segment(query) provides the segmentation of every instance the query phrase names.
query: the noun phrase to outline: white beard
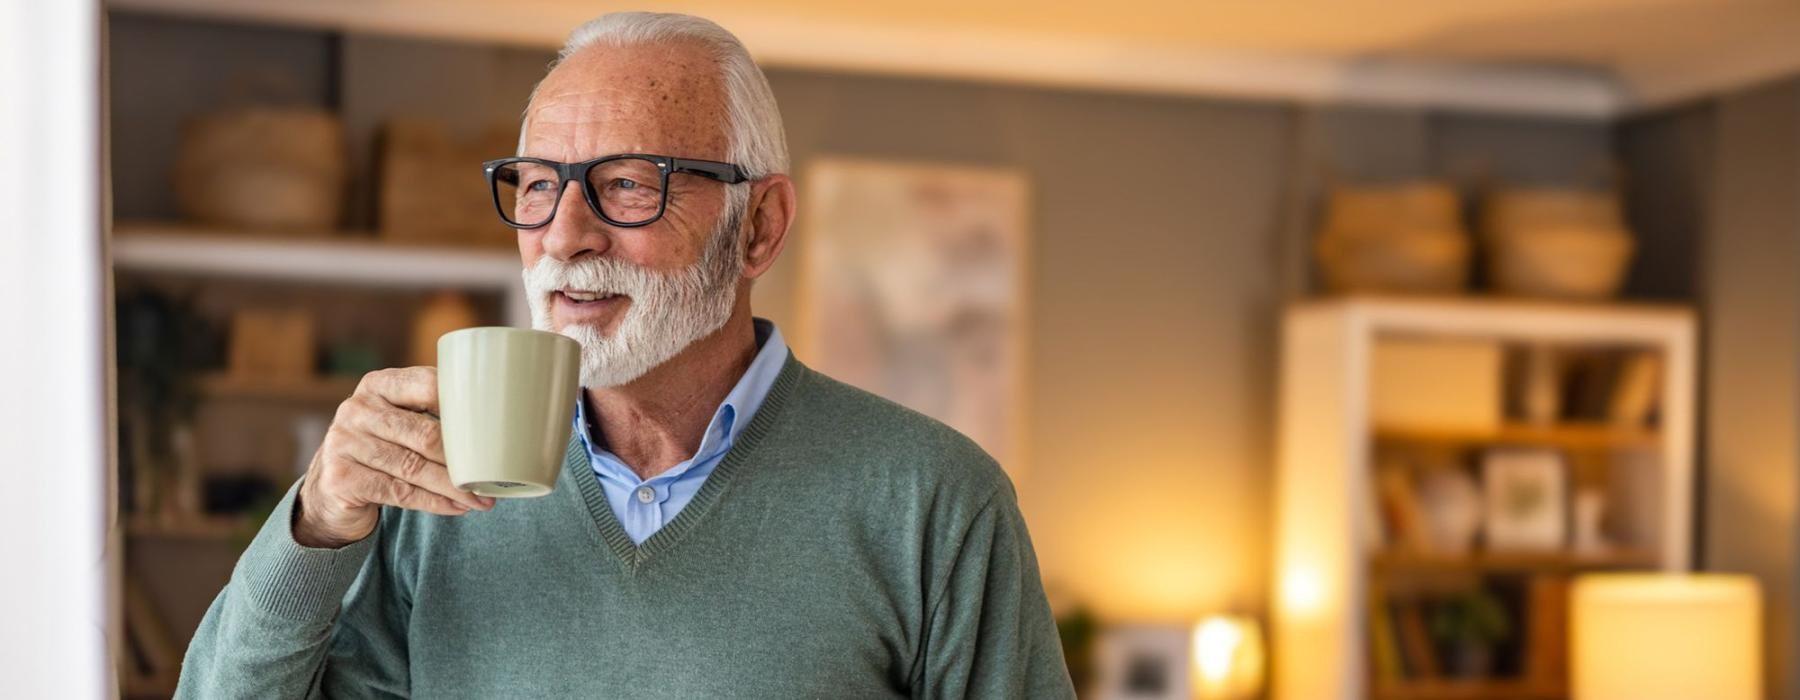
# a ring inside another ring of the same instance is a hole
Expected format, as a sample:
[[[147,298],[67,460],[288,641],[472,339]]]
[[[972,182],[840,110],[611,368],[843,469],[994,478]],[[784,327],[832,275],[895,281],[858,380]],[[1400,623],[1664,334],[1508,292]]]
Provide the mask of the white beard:
[[[581,382],[585,388],[607,388],[627,384],[673,357],[695,341],[717,331],[729,319],[737,296],[737,285],[742,269],[743,246],[738,233],[743,207],[739,197],[728,197],[726,208],[699,261],[687,268],[670,273],[655,272],[614,258],[589,257],[566,263],[546,255],[522,274],[535,329],[561,333],[582,345]],[[595,327],[581,324],[555,328],[550,309],[555,291],[565,289],[629,296],[629,307],[610,338]]]

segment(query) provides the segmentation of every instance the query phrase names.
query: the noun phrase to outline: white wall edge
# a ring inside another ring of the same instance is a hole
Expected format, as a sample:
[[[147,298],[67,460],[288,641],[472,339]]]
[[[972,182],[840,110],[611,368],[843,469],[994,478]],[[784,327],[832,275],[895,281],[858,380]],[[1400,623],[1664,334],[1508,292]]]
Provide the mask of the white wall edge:
[[[849,23],[707,7],[703,12],[738,34],[765,66],[998,82],[1121,92],[1334,104],[1381,105],[1585,119],[1609,119],[1628,110],[1621,84],[1607,72],[1566,68],[1449,63],[1385,58],[1313,57],[1119,41],[1100,38]],[[594,7],[525,0],[508,5],[457,0],[427,3],[417,0],[279,2],[275,0],[109,0],[112,8],[271,24],[538,47],[558,47],[568,30],[600,11]]]
[[[0,151],[12,162],[33,165],[0,172],[0,208],[12,214],[0,229],[0,345],[0,471],[14,495],[0,511],[0,532],[7,533],[0,573],[0,595],[10,604],[0,635],[0,673],[7,698],[97,698],[117,695],[108,650],[112,638],[107,524],[112,511],[108,372],[108,298],[101,201],[99,4],[94,0],[0,3],[0,131]]]

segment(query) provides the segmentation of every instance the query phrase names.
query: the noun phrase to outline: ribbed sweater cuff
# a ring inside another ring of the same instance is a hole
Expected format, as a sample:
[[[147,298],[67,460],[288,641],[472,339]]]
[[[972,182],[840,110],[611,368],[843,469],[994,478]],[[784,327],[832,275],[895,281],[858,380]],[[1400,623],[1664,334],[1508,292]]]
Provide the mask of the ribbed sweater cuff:
[[[234,585],[259,611],[301,623],[328,623],[335,619],[340,604],[372,550],[375,536],[335,549],[313,548],[296,543],[292,534],[292,515],[299,487],[297,482],[281,501],[245,552],[237,568]]]

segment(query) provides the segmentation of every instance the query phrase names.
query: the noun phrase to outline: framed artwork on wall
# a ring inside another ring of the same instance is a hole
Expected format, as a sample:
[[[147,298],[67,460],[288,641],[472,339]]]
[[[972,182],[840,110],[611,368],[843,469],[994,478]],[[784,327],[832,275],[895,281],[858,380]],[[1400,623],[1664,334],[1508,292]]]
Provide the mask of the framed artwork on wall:
[[[803,175],[801,267],[794,348],[800,358],[824,373],[938,419],[973,439],[1003,466],[1016,483],[1023,477],[1023,392],[1026,370],[1029,189],[1026,175],[1016,170],[958,165],[828,158],[814,161]]]

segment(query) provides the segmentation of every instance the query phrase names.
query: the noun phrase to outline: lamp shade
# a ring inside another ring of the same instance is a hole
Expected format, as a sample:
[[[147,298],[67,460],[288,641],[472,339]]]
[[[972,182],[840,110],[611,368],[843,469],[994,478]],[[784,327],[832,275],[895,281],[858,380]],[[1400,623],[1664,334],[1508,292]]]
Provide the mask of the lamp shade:
[[[1254,618],[1235,615],[1215,615],[1202,620],[1194,629],[1192,643],[1192,679],[1193,697],[1197,700],[1248,700],[1259,696],[1262,689],[1265,660],[1261,627]]]
[[[1572,700],[1690,700],[1697,697],[1715,700],[1756,700],[1762,697],[1761,676],[1760,593],[1753,578],[1732,575],[1600,574],[1579,577],[1572,588]]]

